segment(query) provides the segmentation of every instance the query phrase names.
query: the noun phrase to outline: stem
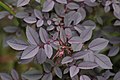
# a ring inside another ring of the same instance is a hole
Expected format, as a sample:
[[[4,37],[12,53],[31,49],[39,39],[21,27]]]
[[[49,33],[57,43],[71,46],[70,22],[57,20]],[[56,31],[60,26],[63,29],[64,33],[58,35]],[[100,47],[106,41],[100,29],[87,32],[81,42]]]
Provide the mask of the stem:
[[[15,12],[6,4],[1,1],[0,2],[0,6],[7,10],[9,12],[13,15],[15,15]]]

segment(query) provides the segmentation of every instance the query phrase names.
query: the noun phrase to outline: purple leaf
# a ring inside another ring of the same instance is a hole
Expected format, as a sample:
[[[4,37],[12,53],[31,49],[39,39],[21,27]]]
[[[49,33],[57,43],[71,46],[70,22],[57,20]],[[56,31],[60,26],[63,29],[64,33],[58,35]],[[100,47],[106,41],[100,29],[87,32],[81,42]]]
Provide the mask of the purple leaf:
[[[49,40],[48,34],[45,29],[41,27],[39,31],[39,34],[42,42],[45,43]]]
[[[67,0],[55,0],[58,2],[62,4],[67,4]]]
[[[84,20],[86,16],[86,12],[84,8],[80,7],[77,11],[78,13],[79,11],[82,17],[82,20]]]
[[[65,15],[64,20],[65,26],[70,26],[70,25],[72,22],[73,21],[75,26],[76,25],[82,20],[82,17],[80,13],[75,11],[71,11]]]
[[[84,56],[85,56],[89,53],[91,52],[89,51],[79,51],[81,52],[74,53],[72,57],[77,60],[80,59],[84,58]]]
[[[16,39],[11,39],[7,41],[8,45],[12,48],[16,50],[23,50],[27,48],[28,46],[24,41]]]
[[[41,27],[44,23],[45,22],[41,19],[39,19],[36,24],[38,26],[36,27]]]
[[[109,12],[110,10],[110,6],[105,6],[104,9],[105,13]]]
[[[22,19],[29,16],[30,15],[26,12],[17,12],[15,16],[18,18]]]
[[[45,52],[48,58],[51,58],[53,54],[53,49],[50,45],[46,44],[44,46]]]
[[[84,61],[89,61],[94,62],[95,59],[94,54],[92,51],[88,50],[90,52],[84,56]]]
[[[115,75],[113,79],[114,80],[119,80],[120,78],[120,71],[118,71]]]
[[[5,73],[0,73],[0,76],[2,80],[13,80],[11,76]]]
[[[89,47],[89,49],[97,51],[95,50],[102,50],[103,49],[108,45],[109,41],[105,39],[101,38],[96,38],[98,39],[95,39],[90,43],[88,47]]]
[[[34,9],[34,13],[35,15],[38,19],[42,19],[43,17],[42,13],[38,10],[36,9]]]
[[[56,14],[62,17],[64,17],[65,13],[64,4],[62,4],[56,3],[54,9],[55,7],[55,10]]]
[[[82,25],[83,26],[87,29],[91,28],[92,30],[95,29],[96,25],[95,22],[94,22],[91,20],[87,20],[83,22]]]
[[[114,26],[119,26],[120,24],[120,20],[116,20],[114,24]]]
[[[6,16],[9,15],[9,12],[5,11],[1,11],[0,14],[0,19],[2,19]]]
[[[62,77],[62,72],[60,68],[58,67],[54,67],[54,71],[57,76],[61,79]]]
[[[68,42],[71,44],[75,44],[73,43],[79,44],[77,43],[82,43],[83,41],[79,36],[76,36],[72,37]]]
[[[48,12],[52,10],[54,6],[55,2],[51,0],[46,0],[43,5],[43,7],[42,11],[44,12]]]
[[[97,76],[97,79],[100,80],[108,80],[106,79],[102,76]]]
[[[69,40],[72,36],[72,32],[70,28],[66,28],[65,31],[66,36]]]
[[[70,76],[71,78],[75,76],[75,74],[76,76],[79,71],[79,68],[75,66],[71,66],[70,69]]]
[[[116,18],[120,19],[120,13],[118,13],[114,11],[113,13]]]
[[[74,80],[79,80],[79,79],[78,75],[76,75],[70,79]]]
[[[37,54],[39,50],[39,46],[34,45],[30,45],[32,46],[29,46],[24,50],[22,54],[21,59],[28,59],[33,57]]]
[[[82,30],[80,37],[84,42],[88,41],[92,36],[92,29],[87,29],[83,31]]]
[[[44,49],[41,48],[41,50],[40,48],[37,54],[35,59],[37,63],[38,62],[40,64],[44,63],[46,61],[47,57]]]
[[[110,77],[116,75],[113,73],[109,71],[111,70],[108,70],[106,71],[102,74],[105,79],[109,79]]]
[[[69,63],[73,61],[73,58],[68,56],[67,56],[63,58],[61,63],[64,64],[65,64]]]
[[[50,72],[52,68],[51,64],[45,62],[43,65],[43,68],[46,73],[49,73]]]
[[[113,56],[117,55],[118,51],[119,53],[120,48],[117,46],[113,46],[110,50],[108,54],[108,56],[112,57]]]
[[[26,78],[24,79],[27,80],[25,79],[30,80],[38,80],[42,77],[42,73],[41,75],[40,71],[32,69],[33,70],[26,71],[26,72],[22,74],[22,77]]]
[[[75,51],[80,51],[82,49],[83,45],[82,43],[73,43],[75,44],[71,44],[72,50]]]
[[[18,28],[19,27],[12,26],[8,26],[3,28],[5,32],[9,33],[13,33],[17,32]]]
[[[67,74],[69,72],[69,68],[68,68],[64,69],[64,70],[63,74]]]
[[[88,61],[84,61],[82,62],[77,66],[81,69],[92,69],[98,67],[98,65],[96,63]]]
[[[18,0],[17,3],[17,7],[21,7],[26,5],[31,1],[29,0]]]
[[[92,80],[87,76],[85,75],[81,75],[80,78],[80,80]]]
[[[63,40],[61,41],[65,43],[67,39],[65,32],[66,31],[62,28],[60,28],[60,39]]]
[[[119,14],[120,12],[120,6],[118,4],[114,4],[114,2],[112,5],[115,12]]]
[[[31,24],[36,23],[37,19],[34,17],[25,17],[24,20],[26,23]]]
[[[95,61],[101,68],[106,69],[112,69],[112,65],[113,65],[108,57],[102,54],[95,54]]]
[[[52,73],[47,73],[49,74],[45,74],[41,80],[53,80],[53,78]]]
[[[12,78],[15,80],[19,80],[19,76],[15,69],[14,68],[11,72]]]
[[[71,2],[67,4],[66,7],[70,9],[78,9],[79,7],[79,5],[73,2]]]
[[[30,43],[31,44],[38,45],[40,42],[38,33],[32,28],[28,26],[27,25],[26,32],[27,38]]]

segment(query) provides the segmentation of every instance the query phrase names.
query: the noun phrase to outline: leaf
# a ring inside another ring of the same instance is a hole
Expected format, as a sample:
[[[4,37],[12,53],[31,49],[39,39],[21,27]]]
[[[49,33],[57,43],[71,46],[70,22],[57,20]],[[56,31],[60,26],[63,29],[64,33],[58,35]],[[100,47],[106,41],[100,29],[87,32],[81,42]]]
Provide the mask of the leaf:
[[[106,69],[112,69],[112,65],[113,65],[108,57],[102,54],[95,54],[95,61],[101,68]]]
[[[78,9],[79,7],[79,5],[73,2],[71,2],[67,4],[66,7],[70,9]]]
[[[114,3],[113,2],[112,6],[115,12],[118,13],[120,12],[120,6]]]
[[[95,22],[94,22],[91,20],[87,20],[83,22],[82,25],[83,26],[87,29],[89,29],[89,28],[93,30],[93,28],[94,30],[96,26]]]
[[[82,62],[77,66],[81,69],[92,69],[98,67],[98,64],[97,64],[93,62],[88,61],[84,61]]]
[[[73,43],[75,44],[71,44],[72,50],[75,51],[80,51],[82,49],[83,45],[84,44],[78,43]]]
[[[41,64],[45,62],[47,58],[46,53],[45,55],[45,50],[41,48],[40,50],[39,48],[39,51],[36,56],[35,59],[39,64]]]
[[[78,75],[76,75],[70,79],[74,80],[79,80],[79,79]]]
[[[118,51],[119,53],[120,48],[117,46],[113,46],[110,50],[108,54],[108,56],[112,57],[113,56],[117,55]]]
[[[102,76],[97,76],[97,80],[108,80]]]
[[[65,43],[67,39],[66,37],[65,30],[62,28],[60,28],[60,39],[61,39],[63,43]]]
[[[77,60],[80,59],[84,58],[84,56],[85,56],[89,53],[91,52],[89,51],[80,51],[76,53],[74,53],[72,57]]]
[[[53,80],[53,78],[52,73],[47,73],[49,74],[45,74],[41,80]]]
[[[68,42],[71,44],[75,44],[73,43],[79,44],[77,43],[82,43],[83,41],[79,36],[76,36],[72,37]]]
[[[67,74],[69,72],[69,68],[68,68],[64,69],[64,70],[63,74]]]
[[[58,2],[62,4],[67,4],[67,0],[55,0]]]
[[[39,46],[33,45],[28,46],[25,50],[24,50],[22,54],[21,59],[28,59],[33,57],[37,54],[39,50]]]
[[[16,17],[22,19],[29,16],[30,15],[26,12],[17,12],[15,16]]]
[[[30,70],[22,74],[22,77],[26,78],[24,79],[33,80],[39,80],[42,76],[42,74],[37,70],[32,70],[34,69]]]
[[[105,6],[104,9],[105,13],[109,12],[110,10],[110,6]]]
[[[23,19],[26,23],[31,24],[36,23],[37,19],[34,17],[26,17]]]
[[[45,22],[41,19],[39,19],[36,24],[38,26],[36,27],[41,27],[44,23]]]
[[[9,15],[9,12],[5,11],[1,11],[0,14],[0,19],[2,19],[6,16]]]
[[[52,68],[51,64],[45,62],[43,65],[43,68],[46,73],[49,73],[50,72]]]
[[[14,68],[11,72],[12,78],[15,80],[19,80],[19,76],[15,69]]]
[[[77,25],[82,19],[82,17],[80,13],[78,12],[77,11],[74,15],[73,19],[74,21],[74,25]]]
[[[89,40],[92,36],[92,29],[85,29],[87,30],[83,30],[81,33],[80,38],[85,42]]]
[[[38,10],[36,9],[34,9],[34,13],[35,15],[38,19],[42,19],[43,17],[42,13]]]
[[[44,46],[45,52],[48,58],[51,58],[53,54],[53,49],[50,45],[46,44]]]
[[[80,78],[80,80],[92,80],[87,76],[85,75],[81,75]]]
[[[72,36],[72,30],[70,28],[66,28],[65,31],[66,36],[69,40]]]
[[[60,68],[58,67],[54,67],[54,71],[57,76],[61,79],[62,77],[62,72]]]
[[[103,49],[108,45],[109,41],[105,39],[101,38],[96,38],[98,39],[95,39],[90,43],[88,47],[90,48],[88,49],[95,50],[102,50]]]
[[[5,73],[0,73],[0,76],[2,80],[13,80],[11,76]]]
[[[19,27],[12,26],[8,26],[3,28],[5,32],[9,33],[13,33],[17,32],[18,28]]]
[[[73,61],[73,58],[68,56],[67,56],[63,58],[61,63],[64,64],[65,64],[69,63]]]
[[[73,20],[74,25],[77,25],[82,19],[82,17],[80,13],[75,11],[71,11],[65,15],[64,20],[65,26],[70,26],[70,25],[72,22]]]
[[[64,17],[65,13],[64,4],[55,3],[55,7],[54,7],[56,14],[62,17]]]
[[[119,80],[120,78],[120,71],[118,71],[115,75],[113,79],[114,80]]]
[[[12,48],[16,50],[23,50],[27,48],[28,46],[24,41],[16,39],[11,39],[7,41],[8,45]]]
[[[41,27],[39,31],[39,34],[42,42],[45,43],[49,40],[48,34],[46,30],[45,29]]]
[[[105,79],[109,79],[110,77],[116,75],[113,73],[109,71],[111,70],[108,70],[106,71],[102,74]]]
[[[81,7],[76,11],[79,12],[81,14],[82,18],[82,20],[84,20],[86,16],[86,12],[84,8],[82,7]]]
[[[40,42],[38,33],[32,28],[28,26],[27,25],[26,32],[27,38],[30,43],[30,44],[39,45]]]
[[[46,0],[43,5],[43,7],[42,11],[44,12],[48,12],[52,10],[54,6],[55,2],[51,0]]]
[[[114,11],[113,13],[116,18],[120,19],[120,14]]]
[[[17,3],[17,7],[21,7],[26,5],[31,1],[29,0],[18,0]]]
[[[114,23],[114,26],[119,26],[120,24],[120,20],[116,20]]]
[[[93,52],[89,50],[89,53],[84,56],[84,61],[87,61],[94,62],[95,59],[94,54]]]
[[[70,74],[71,78],[75,76],[75,74],[76,76],[79,71],[79,68],[75,66],[71,66],[70,69]]]

